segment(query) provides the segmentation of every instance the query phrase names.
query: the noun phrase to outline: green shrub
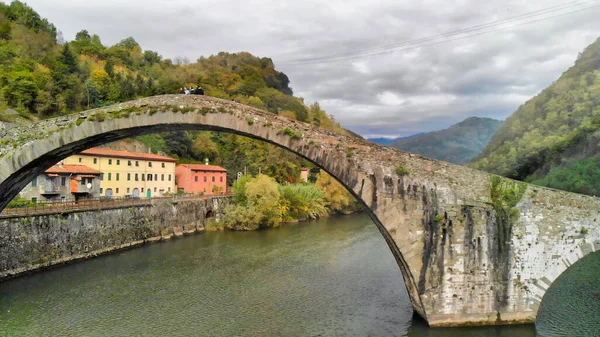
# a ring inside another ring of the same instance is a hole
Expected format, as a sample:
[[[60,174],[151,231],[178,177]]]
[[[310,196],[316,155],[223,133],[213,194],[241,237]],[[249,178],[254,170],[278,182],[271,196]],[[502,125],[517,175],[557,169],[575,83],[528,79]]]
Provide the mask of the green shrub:
[[[88,117],[88,120],[93,121],[95,121],[102,122],[106,120],[107,116],[104,112],[98,112]]]
[[[252,118],[248,118],[247,121],[248,125],[253,125],[254,123],[254,119]]]
[[[409,175],[409,172],[407,168],[403,166],[397,166],[395,169],[396,173],[400,176],[404,176]]]
[[[284,128],[286,129],[282,129],[277,132],[278,136],[280,134],[284,134],[289,136],[290,138],[294,139],[298,139],[302,138],[302,133],[299,132],[292,129],[288,127]]]
[[[35,205],[35,203],[31,200],[20,197],[16,197],[5,207],[8,208],[20,208],[31,207]]]

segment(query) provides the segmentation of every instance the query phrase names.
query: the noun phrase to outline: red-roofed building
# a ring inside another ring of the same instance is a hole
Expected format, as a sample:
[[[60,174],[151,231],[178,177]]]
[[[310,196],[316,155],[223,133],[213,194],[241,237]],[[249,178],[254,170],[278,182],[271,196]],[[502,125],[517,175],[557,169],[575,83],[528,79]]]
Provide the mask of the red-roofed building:
[[[29,199],[35,202],[40,201],[82,200],[83,199],[98,198],[100,195],[100,179],[101,172],[84,165],[63,165],[62,163],[53,166],[37,177],[24,188],[20,193],[21,197]]]
[[[204,193],[205,195],[222,194],[226,192],[227,170],[219,166],[202,164],[183,164],[176,167],[176,183],[179,190],[188,193],[195,193],[193,194]]]
[[[124,150],[116,150],[105,148],[91,148],[65,159],[65,164],[79,164],[88,166],[101,172],[101,181],[100,196],[108,198],[119,197],[149,198],[162,196],[168,193],[175,193],[175,171],[176,159],[151,153],[135,152]]]

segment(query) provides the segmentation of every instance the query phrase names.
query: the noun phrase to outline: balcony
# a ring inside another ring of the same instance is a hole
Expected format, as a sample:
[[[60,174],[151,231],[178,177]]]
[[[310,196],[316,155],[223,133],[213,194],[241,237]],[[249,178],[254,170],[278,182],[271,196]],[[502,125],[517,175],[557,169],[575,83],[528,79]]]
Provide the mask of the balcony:
[[[47,184],[47,185],[43,187],[43,191],[40,193],[43,195],[60,195],[61,193],[61,186],[56,185],[52,184]]]

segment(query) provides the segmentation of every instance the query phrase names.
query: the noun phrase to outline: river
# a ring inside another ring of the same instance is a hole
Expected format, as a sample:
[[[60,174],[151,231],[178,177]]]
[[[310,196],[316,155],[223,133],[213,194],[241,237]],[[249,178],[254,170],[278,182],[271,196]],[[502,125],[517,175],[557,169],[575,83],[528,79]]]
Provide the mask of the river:
[[[211,232],[146,246],[66,266],[0,283],[0,336],[412,336],[445,337],[462,336],[526,337],[536,336],[534,325],[454,329],[430,329],[413,314],[398,266],[377,229],[366,215],[353,215],[326,219],[255,232]]]

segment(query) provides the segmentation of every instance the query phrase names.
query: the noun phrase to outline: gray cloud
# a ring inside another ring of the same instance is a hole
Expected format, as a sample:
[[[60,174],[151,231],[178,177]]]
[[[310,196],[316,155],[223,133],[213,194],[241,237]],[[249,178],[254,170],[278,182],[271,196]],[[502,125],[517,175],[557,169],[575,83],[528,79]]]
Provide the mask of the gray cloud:
[[[290,64],[292,60],[354,52],[400,42],[433,36],[562,4],[564,0],[507,1],[493,0],[483,2],[472,0],[453,2],[438,0],[379,0],[376,6],[366,2],[339,0],[280,1],[252,0],[241,2],[232,0],[183,2],[174,2],[170,0],[121,1],[95,0],[76,1],[68,0],[28,0],[28,4],[58,26],[67,40],[73,39],[77,31],[85,29],[100,36],[105,44],[113,44],[131,35],[145,48],[155,50],[167,57],[186,57],[191,60],[223,51],[247,51],[259,56],[272,57],[277,68],[290,76],[294,91],[308,103],[316,101],[346,127],[364,136],[403,136],[418,132],[440,129],[473,115],[504,119],[520,105],[555,80],[575,61],[577,54],[597,38],[600,22],[594,18],[600,13],[599,8],[473,37],[373,57],[318,64]]]

